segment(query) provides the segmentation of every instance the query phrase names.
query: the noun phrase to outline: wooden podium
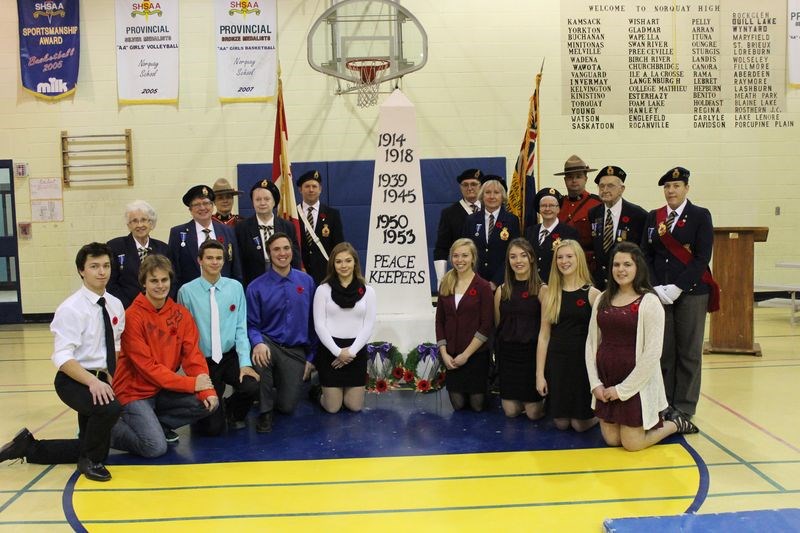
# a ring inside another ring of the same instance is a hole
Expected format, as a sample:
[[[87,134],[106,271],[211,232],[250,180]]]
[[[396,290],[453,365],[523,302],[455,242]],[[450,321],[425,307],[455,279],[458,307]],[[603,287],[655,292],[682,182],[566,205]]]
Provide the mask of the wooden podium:
[[[710,341],[704,344],[703,353],[720,353],[743,354],[761,356],[761,348],[754,340],[753,313],[754,269],[754,243],[767,241],[768,227],[714,227],[713,264],[712,273],[721,290],[720,310],[711,314],[710,327]]]

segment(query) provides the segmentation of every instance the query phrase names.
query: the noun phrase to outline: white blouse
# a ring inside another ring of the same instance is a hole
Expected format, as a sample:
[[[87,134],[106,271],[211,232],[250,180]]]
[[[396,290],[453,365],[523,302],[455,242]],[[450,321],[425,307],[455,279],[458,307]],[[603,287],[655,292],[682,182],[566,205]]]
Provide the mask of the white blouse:
[[[374,290],[366,285],[364,296],[357,302],[353,308],[345,309],[338,306],[333,300],[331,294],[331,287],[327,282],[317,288],[314,299],[313,308],[314,327],[320,342],[337,358],[341,350],[333,340],[333,337],[347,339],[351,338],[355,339],[349,350],[353,356],[364,347],[372,335],[374,329],[376,317],[376,298]]]

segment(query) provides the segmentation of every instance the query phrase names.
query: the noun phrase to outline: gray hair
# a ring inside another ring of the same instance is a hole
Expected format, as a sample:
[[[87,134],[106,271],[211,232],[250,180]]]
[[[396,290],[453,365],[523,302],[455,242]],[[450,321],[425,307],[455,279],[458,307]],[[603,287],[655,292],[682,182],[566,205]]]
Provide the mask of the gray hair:
[[[478,195],[479,200],[483,203],[483,198],[485,190],[488,185],[493,184],[499,188],[501,192],[502,196],[502,204],[505,205],[507,201],[508,197],[506,189],[500,181],[495,179],[491,179],[486,181],[482,184],[480,189]]]
[[[137,211],[145,213],[152,223],[154,229],[157,221],[157,214],[154,208],[150,204],[143,200],[136,200],[126,205],[124,214],[126,225],[128,222],[131,214]]]

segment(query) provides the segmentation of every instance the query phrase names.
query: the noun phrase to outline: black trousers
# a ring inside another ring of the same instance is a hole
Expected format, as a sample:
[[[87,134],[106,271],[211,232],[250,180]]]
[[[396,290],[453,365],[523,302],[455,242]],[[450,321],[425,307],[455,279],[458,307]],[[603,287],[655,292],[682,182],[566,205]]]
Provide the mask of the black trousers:
[[[201,434],[213,436],[221,434],[225,429],[227,415],[236,420],[243,420],[259,394],[259,382],[251,376],[246,376],[240,384],[239,380],[240,368],[236,348],[224,353],[219,363],[214,362],[210,357],[206,359],[209,369],[209,374],[220,402],[219,407],[212,413],[194,424],[193,428]],[[226,385],[230,385],[234,391],[227,401],[222,401]]]
[[[109,453],[111,430],[119,417],[122,405],[115,399],[107,405],[95,405],[88,387],[74,380],[62,372],[57,372],[54,382],[56,392],[63,402],[78,413],[79,439],[35,440],[25,456],[29,463],[40,464],[60,464],[77,463],[79,458],[85,457],[94,462],[104,462]],[[98,374],[99,379],[106,381],[105,374]]]

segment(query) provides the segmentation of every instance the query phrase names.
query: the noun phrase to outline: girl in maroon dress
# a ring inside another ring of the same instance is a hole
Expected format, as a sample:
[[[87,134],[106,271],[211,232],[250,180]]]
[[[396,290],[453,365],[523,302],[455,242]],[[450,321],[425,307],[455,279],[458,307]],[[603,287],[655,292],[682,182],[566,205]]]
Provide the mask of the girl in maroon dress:
[[[648,271],[643,254],[635,243],[622,242],[617,245],[611,260],[610,268],[612,275],[606,291],[602,293],[592,313],[586,348],[586,365],[593,397],[592,405],[600,422],[604,440],[611,446],[622,446],[630,452],[647,448],[679,430],[677,423],[670,420],[661,421],[659,413],[668,407],[660,367],[664,327],[664,310],[649,283]]]

